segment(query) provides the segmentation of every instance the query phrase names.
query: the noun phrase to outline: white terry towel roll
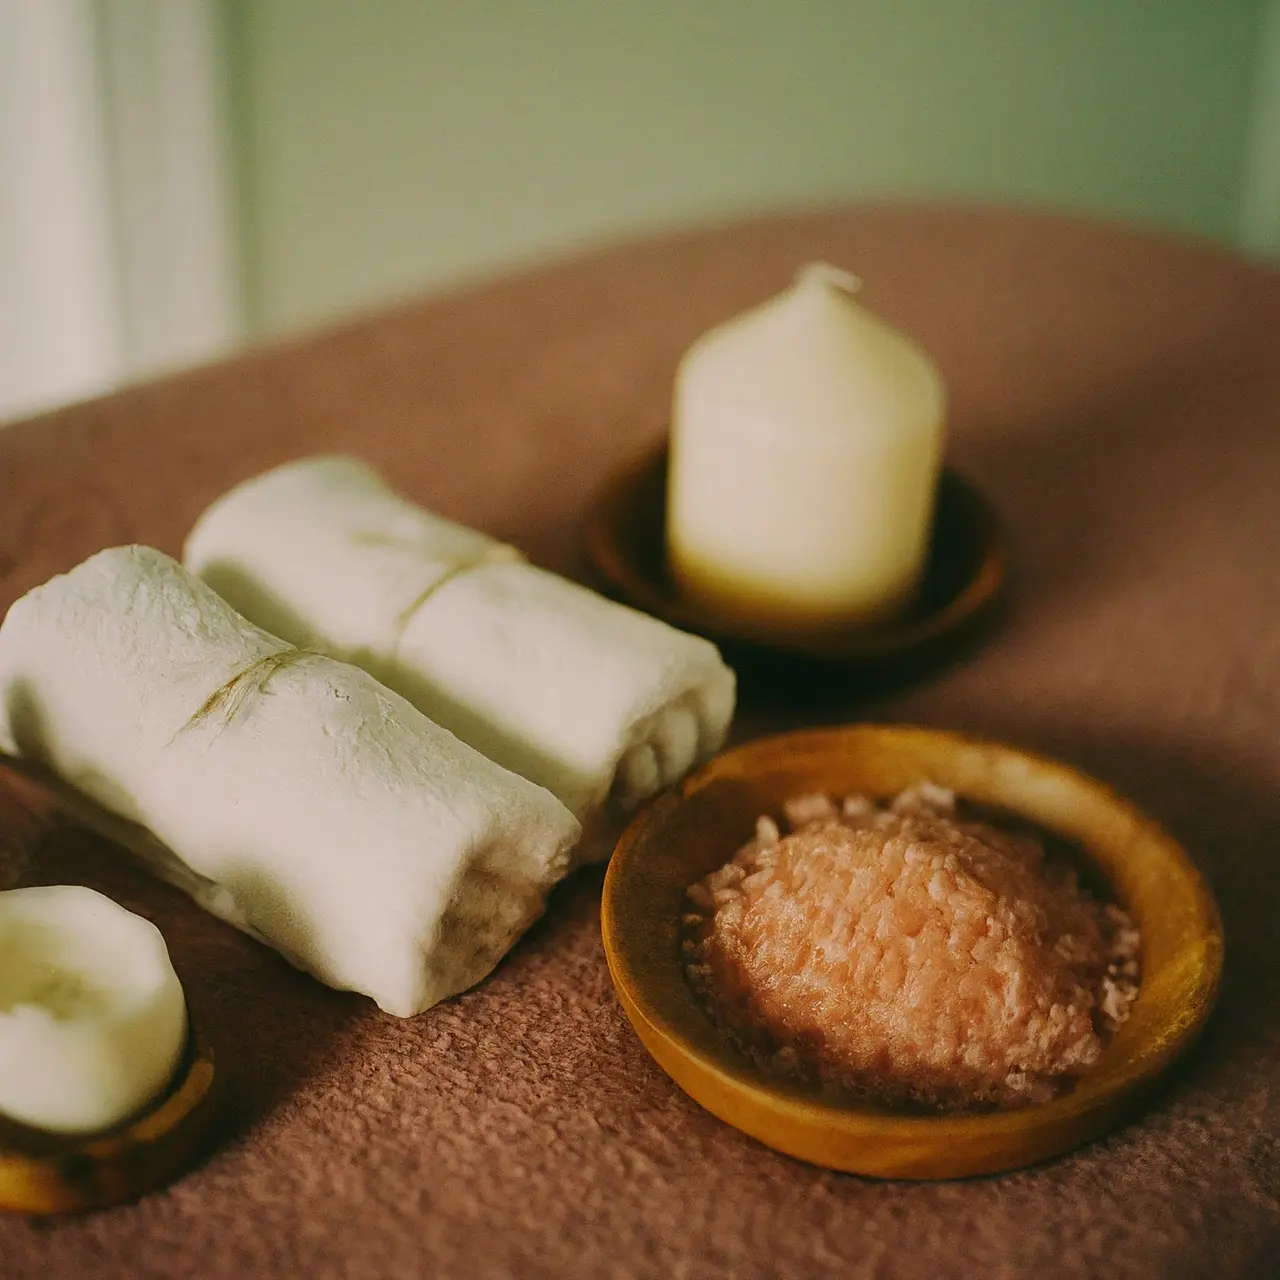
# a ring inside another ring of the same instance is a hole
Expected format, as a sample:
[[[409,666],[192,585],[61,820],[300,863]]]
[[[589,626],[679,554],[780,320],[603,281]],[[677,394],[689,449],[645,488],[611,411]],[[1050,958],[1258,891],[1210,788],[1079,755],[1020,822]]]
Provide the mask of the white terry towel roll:
[[[377,474],[351,457],[314,457],[283,465],[230,490],[201,516],[186,542],[185,563],[247,616],[276,634],[364,666],[438,722],[498,763],[549,789],[585,822],[605,804],[622,815],[720,748],[735,708],[735,678],[713,645],[526,563],[513,549],[421,510],[389,489]]]
[[[542,910],[546,892],[566,871],[580,825],[553,796],[473,751],[357,667],[295,649],[241,618],[222,598],[164,554],[143,546],[106,550],[16,601],[0,628],[0,749],[41,762],[110,812],[146,828],[176,856],[156,867],[213,911],[275,947],[294,963],[335,987],[363,992],[396,1016],[410,1016],[482,979]]]

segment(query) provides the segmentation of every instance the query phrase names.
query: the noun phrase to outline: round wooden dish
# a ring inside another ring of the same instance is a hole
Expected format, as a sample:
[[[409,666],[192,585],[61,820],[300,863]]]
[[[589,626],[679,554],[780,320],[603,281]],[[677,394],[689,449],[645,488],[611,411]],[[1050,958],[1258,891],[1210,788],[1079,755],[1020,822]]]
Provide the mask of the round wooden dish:
[[[200,1154],[212,1135],[216,1114],[216,1076],[213,1049],[193,1023],[186,1054],[169,1092],[144,1113],[105,1133],[83,1136],[53,1134],[24,1126],[0,1116],[0,1208],[36,1216],[82,1211],[130,1201],[171,1181]]]
[[[879,1177],[934,1179],[999,1172],[1041,1161],[1091,1140],[1128,1119],[1152,1085],[1202,1028],[1217,994],[1223,955],[1221,923],[1210,891],[1178,843],[1106,787],[1060,764],[1003,746],[946,733],[907,728],[859,726],[794,733],[756,741],[718,757],[640,814],[618,843],[604,885],[602,920],[606,955],[620,1002],[647,1049],[680,1087],[715,1115],[779,1151],[825,1167]],[[886,797],[924,779],[954,788],[961,796],[1017,814],[1072,842],[1135,918],[1142,932],[1142,984],[1132,1012],[1092,1069],[1068,1092],[1049,1103],[1012,1111],[956,1116],[908,1115],[825,1097],[817,1089],[766,1075],[723,1043],[685,981],[679,954],[679,923],[685,887],[723,863],[751,837],[758,814],[777,814],[786,798],[818,790],[835,796],[858,792]]]
[[[912,610],[895,622],[796,642],[783,642],[727,628],[678,595],[668,572],[665,548],[667,453],[665,446],[622,469],[605,484],[590,510],[583,534],[586,555],[602,586],[615,597],[686,630],[709,637],[725,649],[736,667],[787,675],[819,670],[825,675],[833,670],[880,678],[900,672],[906,676],[949,657],[968,639],[996,602],[1006,578],[1008,558],[1004,535],[994,511],[979,491],[949,468],[942,473],[930,550],[920,593]]]
[[[189,1007],[189,1033],[185,1056],[167,1093],[144,1112],[99,1135],[61,1135],[30,1128],[0,1115],[0,1208],[38,1216],[80,1211],[127,1202],[172,1180],[199,1155],[212,1135],[217,1115],[217,1082],[214,1053]],[[66,798],[56,782],[30,763],[0,756],[0,889],[11,887],[33,854],[48,826],[66,812]]]

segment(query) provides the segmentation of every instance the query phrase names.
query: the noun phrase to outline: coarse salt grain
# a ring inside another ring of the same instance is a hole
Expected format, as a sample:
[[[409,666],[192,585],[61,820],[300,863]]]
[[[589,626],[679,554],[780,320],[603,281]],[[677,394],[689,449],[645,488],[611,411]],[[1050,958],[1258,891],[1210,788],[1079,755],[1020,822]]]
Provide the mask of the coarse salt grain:
[[[956,1111],[983,1105],[1014,1106],[1050,1098],[1096,1061],[1107,1038],[1128,1015],[1138,988],[1140,935],[1122,909],[1087,896],[1066,860],[1048,857],[1038,838],[958,817],[954,793],[927,783],[904,792],[883,807],[864,797],[799,796],[783,806],[790,833],[762,816],[753,839],[729,863],[689,889],[684,952],[688,977],[722,1030],[764,1066],[887,1102]]]

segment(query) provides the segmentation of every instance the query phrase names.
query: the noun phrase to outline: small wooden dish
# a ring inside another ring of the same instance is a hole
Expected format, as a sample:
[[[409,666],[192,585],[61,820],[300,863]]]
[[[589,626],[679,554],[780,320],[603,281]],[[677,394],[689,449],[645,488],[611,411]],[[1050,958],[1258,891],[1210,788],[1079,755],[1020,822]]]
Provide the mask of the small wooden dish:
[[[786,644],[727,628],[678,595],[668,571],[665,548],[667,451],[665,447],[622,469],[605,484],[589,512],[583,535],[584,551],[602,586],[615,597],[677,626],[715,640],[740,670],[767,670],[770,675],[841,671],[879,679],[899,673],[912,675],[953,655],[985,619],[998,599],[1007,575],[1008,557],[1005,537],[993,509],[979,491],[948,467],[942,474],[926,571],[917,600],[909,612],[894,622]]]
[[[612,858],[604,885],[602,920],[605,953],[621,1004],[648,1051],[683,1090],[720,1118],[781,1152],[833,1169],[880,1177],[936,1179],[1000,1172],[1042,1161],[1096,1138],[1130,1118],[1152,1086],[1201,1030],[1217,995],[1223,956],[1222,926],[1211,892],[1179,844],[1108,788],[1058,763],[997,744],[922,729],[859,726],[801,732],[758,740],[716,758],[641,813],[624,834]],[[724,1043],[685,981],[679,950],[679,924],[685,888],[724,862],[751,837],[757,815],[778,813],[787,798],[818,791],[837,796],[858,792],[887,797],[925,779],[955,789],[962,797],[1021,816],[1074,844],[1135,919],[1142,932],[1142,983],[1131,1014],[1093,1067],[1071,1090],[1049,1103],[1012,1111],[940,1117],[903,1114],[835,1099],[813,1087],[768,1076]]]
[[[145,1112],[104,1133],[84,1136],[54,1134],[30,1128],[0,1116],[0,1209],[42,1216],[82,1211],[128,1202],[173,1180],[201,1154],[212,1135],[217,1111],[217,1080],[213,1049],[193,1022],[185,1057],[167,1094]]]
[[[214,1051],[189,1008],[190,1029],[185,1055],[166,1094],[140,1114],[103,1133],[83,1136],[56,1134],[34,1129],[0,1115],[0,1209],[43,1216],[80,1211],[126,1202],[171,1181],[200,1155],[212,1135],[217,1116],[217,1080]],[[33,854],[44,832],[61,816],[74,816],[64,788],[37,766],[0,755],[0,889],[9,888]]]

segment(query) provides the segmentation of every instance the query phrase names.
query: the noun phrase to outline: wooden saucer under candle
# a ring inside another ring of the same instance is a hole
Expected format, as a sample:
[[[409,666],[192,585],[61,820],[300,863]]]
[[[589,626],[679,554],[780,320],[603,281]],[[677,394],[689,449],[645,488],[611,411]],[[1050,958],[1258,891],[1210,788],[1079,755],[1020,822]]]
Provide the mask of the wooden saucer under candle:
[[[914,673],[952,657],[990,614],[1005,583],[1008,566],[1007,542],[993,508],[976,488],[948,467],[942,473],[924,578],[914,606],[892,622],[800,640],[778,640],[728,626],[679,594],[668,571],[665,547],[667,452],[666,445],[617,472],[603,487],[589,513],[582,538],[586,555],[603,588],[621,601],[718,643],[740,673],[790,676],[808,673],[885,677]]]
[[[88,1210],[128,1202],[171,1181],[202,1153],[211,1137],[216,1117],[216,1073],[213,1049],[193,1023],[186,1053],[169,1091],[143,1113],[100,1135],[62,1135],[33,1129],[0,1116],[0,1209],[41,1216]]]
[[[619,1000],[645,1047],[679,1086],[714,1115],[781,1152],[829,1168],[879,1177],[937,1179],[1006,1171],[1047,1159],[1098,1137],[1131,1118],[1159,1079],[1202,1029],[1217,996],[1224,942],[1216,903],[1188,856],[1159,826],[1101,784],[1063,765],[1018,750],[953,734],[910,728],[857,726],[792,733],[753,742],[717,757],[643,811],[622,836],[610,863],[603,892],[602,925],[606,956]],[[688,985],[680,956],[680,922],[686,887],[726,862],[752,836],[757,816],[779,814],[786,799],[805,794],[892,796],[927,779],[969,800],[1001,809],[1069,842],[1129,912],[1141,932],[1141,984],[1129,1018],[1116,1032],[1093,1067],[1052,1102],[997,1112],[936,1116],[908,1114],[836,1097],[818,1087],[765,1073],[724,1041]]]
[[[174,1180],[207,1149],[217,1120],[219,1091],[214,1052],[188,1003],[188,1035],[185,1053],[166,1092],[139,1113],[102,1133],[83,1135],[53,1133],[26,1126],[0,1114],[0,1209],[40,1216],[83,1211],[131,1201]],[[66,814],[66,798],[40,768],[22,761],[0,756],[0,889],[8,888],[32,856],[49,824]]]

